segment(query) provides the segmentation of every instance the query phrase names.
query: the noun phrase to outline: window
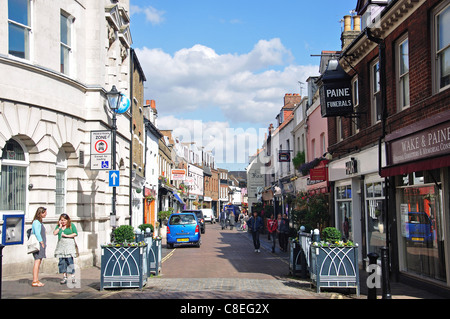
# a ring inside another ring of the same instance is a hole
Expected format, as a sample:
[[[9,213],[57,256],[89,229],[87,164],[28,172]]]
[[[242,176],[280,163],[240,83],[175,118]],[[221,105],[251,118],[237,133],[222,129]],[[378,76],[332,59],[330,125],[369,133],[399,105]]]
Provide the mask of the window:
[[[1,166],[0,181],[0,210],[14,210],[25,211],[26,205],[26,196],[27,174],[28,161],[23,148],[17,141],[11,139],[5,144],[0,161]]]
[[[68,17],[69,16],[61,12],[60,19],[60,43],[61,65],[60,72],[65,74],[69,74],[70,66],[70,54],[72,50],[71,47],[71,39],[72,19]]]
[[[396,195],[399,244],[399,252],[401,259],[400,270],[441,281],[447,282],[446,265],[446,259],[444,247],[445,237],[445,210],[443,206],[443,193],[441,179],[441,172],[438,170],[420,171],[411,173],[397,180]]]
[[[433,19],[434,19],[433,29],[434,41],[434,70],[436,75],[435,78],[435,83],[436,91],[438,92],[442,89],[450,87],[450,1],[447,0],[434,11]]]
[[[337,224],[336,228],[340,230],[342,234],[345,239],[353,241],[352,220],[352,192],[350,184],[345,186],[340,186],[336,187],[336,200],[337,210],[336,208],[337,216]]]
[[[66,190],[66,180],[67,160],[65,151],[61,148],[57,156],[56,169],[56,177],[55,200],[55,211],[56,217],[65,212],[65,206],[66,200],[65,202]]]
[[[371,92],[372,98],[371,96],[372,116],[373,124],[374,124],[381,120],[382,111],[381,98],[380,74],[380,68],[379,61],[377,61],[371,65]]]
[[[343,136],[344,136],[343,132],[342,117],[338,117],[340,116],[336,117],[336,122],[337,138],[337,142],[339,142],[343,140]]]
[[[397,65],[397,82],[398,86],[397,90],[398,94],[398,101],[399,111],[403,110],[403,109],[408,107],[410,103],[409,80],[409,57],[408,38],[404,36],[398,43],[396,50],[396,58],[398,62]]]
[[[386,230],[384,211],[384,199],[385,199],[384,195],[385,191],[384,182],[377,181],[375,182],[369,182],[365,184],[366,198],[366,208],[367,232],[366,232],[368,247],[368,252],[373,252],[378,253],[381,257],[381,247],[386,245]]]
[[[8,54],[25,59],[30,59],[30,46],[31,24],[31,7],[30,0],[8,0]]]

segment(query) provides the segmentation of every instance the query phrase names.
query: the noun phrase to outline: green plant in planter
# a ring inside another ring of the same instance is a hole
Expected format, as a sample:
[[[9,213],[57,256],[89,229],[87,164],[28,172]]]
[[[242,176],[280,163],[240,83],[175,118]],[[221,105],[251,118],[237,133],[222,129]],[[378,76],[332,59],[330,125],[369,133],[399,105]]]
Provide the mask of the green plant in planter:
[[[155,231],[154,230],[154,226],[151,224],[142,224],[137,227],[142,231],[145,232],[146,229],[149,228],[150,228],[151,232]]]
[[[121,225],[114,230],[115,242],[116,243],[120,243],[131,242],[134,240],[134,236],[135,236],[133,227],[130,225]]]
[[[334,227],[327,227],[322,230],[322,239],[324,242],[335,243],[340,241],[341,239],[341,232],[337,229]]]

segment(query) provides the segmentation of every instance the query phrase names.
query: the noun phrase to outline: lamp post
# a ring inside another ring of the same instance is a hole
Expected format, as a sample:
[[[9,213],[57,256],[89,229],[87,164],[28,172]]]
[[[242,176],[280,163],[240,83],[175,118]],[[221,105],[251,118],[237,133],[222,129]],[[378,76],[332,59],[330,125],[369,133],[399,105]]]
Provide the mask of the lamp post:
[[[115,170],[116,168],[116,137],[117,127],[116,120],[117,122],[116,115],[116,111],[119,107],[121,100],[121,93],[117,90],[115,85],[113,85],[111,91],[107,92],[106,94],[109,106],[112,111],[112,129],[111,127],[112,135],[112,169]],[[114,231],[116,224],[116,187],[114,186],[113,188],[112,203],[111,222],[113,229],[111,236],[111,240],[113,243],[114,235]]]

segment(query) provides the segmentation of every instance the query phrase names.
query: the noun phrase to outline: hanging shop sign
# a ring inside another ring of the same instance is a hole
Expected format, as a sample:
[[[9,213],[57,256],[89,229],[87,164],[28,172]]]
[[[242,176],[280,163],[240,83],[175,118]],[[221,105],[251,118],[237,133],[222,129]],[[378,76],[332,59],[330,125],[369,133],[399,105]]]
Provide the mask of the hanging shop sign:
[[[290,162],[290,150],[280,150],[278,156],[278,161],[281,162]]]
[[[186,178],[186,170],[184,169],[172,169],[172,180],[180,180],[184,181]]]
[[[343,69],[337,60],[330,60],[326,70],[319,80],[319,90],[321,106],[321,113],[322,117],[328,117],[345,116],[353,113],[352,91],[351,78]]]

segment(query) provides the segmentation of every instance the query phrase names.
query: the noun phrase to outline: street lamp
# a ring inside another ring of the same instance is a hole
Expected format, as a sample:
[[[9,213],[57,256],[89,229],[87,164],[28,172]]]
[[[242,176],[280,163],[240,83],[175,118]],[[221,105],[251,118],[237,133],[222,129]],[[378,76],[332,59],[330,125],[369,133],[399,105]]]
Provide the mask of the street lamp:
[[[112,170],[116,170],[116,134],[117,130],[116,119],[116,111],[119,107],[121,100],[121,93],[117,90],[115,85],[113,85],[111,91],[105,93],[108,101],[109,107],[112,111],[112,129],[111,127],[112,135]],[[116,224],[116,187],[113,185],[112,207],[111,218],[111,224],[113,228],[111,236],[111,241],[114,241],[114,231]]]

